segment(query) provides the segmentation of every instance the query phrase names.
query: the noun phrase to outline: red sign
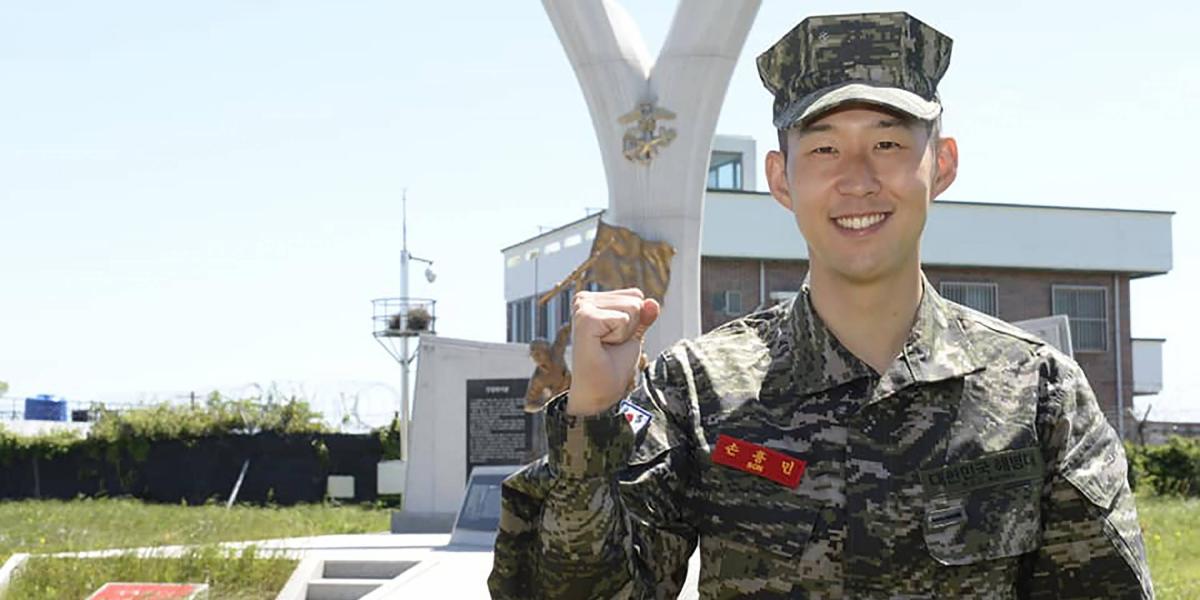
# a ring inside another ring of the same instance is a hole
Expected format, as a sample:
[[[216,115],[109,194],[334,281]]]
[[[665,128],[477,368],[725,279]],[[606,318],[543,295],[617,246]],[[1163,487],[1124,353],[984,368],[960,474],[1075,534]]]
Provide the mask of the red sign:
[[[194,598],[198,593],[207,591],[207,584],[173,584],[151,583],[107,583],[86,600],[188,600]]]
[[[720,434],[711,454],[713,462],[761,476],[794,489],[799,483],[806,466],[806,462],[775,450],[722,434]]]

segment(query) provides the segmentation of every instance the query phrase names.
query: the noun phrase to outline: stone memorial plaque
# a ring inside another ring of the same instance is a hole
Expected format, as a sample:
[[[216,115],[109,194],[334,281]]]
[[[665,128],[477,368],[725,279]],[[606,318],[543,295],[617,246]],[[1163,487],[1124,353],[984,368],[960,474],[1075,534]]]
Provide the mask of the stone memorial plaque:
[[[467,422],[466,449],[467,471],[468,478],[472,468],[483,465],[516,465],[525,463],[532,443],[532,431],[530,415],[523,410],[528,379],[468,379],[466,404]]]

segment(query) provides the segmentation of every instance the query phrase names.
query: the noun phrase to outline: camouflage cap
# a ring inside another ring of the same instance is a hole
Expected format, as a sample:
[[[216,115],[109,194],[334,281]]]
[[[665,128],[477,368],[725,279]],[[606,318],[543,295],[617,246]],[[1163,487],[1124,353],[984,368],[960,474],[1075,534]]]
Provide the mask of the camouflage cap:
[[[843,103],[857,101],[888,106],[923,120],[932,120],[941,113],[936,87],[949,65],[952,42],[950,38],[903,12],[819,16],[806,18],[757,58],[758,73],[765,86],[774,96],[774,123],[777,129],[786,129]]]

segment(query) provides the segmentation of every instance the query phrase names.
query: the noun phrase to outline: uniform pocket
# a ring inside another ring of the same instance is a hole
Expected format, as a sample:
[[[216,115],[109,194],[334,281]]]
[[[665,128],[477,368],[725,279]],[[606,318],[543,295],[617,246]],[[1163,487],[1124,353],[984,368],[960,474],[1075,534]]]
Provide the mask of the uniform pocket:
[[[761,546],[744,544],[726,539],[710,539],[703,541],[701,548],[712,561],[710,571],[701,573],[701,587],[713,598],[741,598],[749,596],[765,600],[792,598],[793,578],[797,568],[796,560],[788,555],[765,549]]]
[[[800,556],[809,545],[818,513],[816,501],[797,494],[794,490],[761,477],[715,464],[704,476],[696,505],[700,517],[704,566],[700,583],[715,598],[734,598],[751,597],[767,599],[790,598]]]
[[[922,477],[926,501],[926,509],[922,525],[926,546],[932,558],[944,565],[964,565],[986,560],[1017,556],[1037,549],[1040,545],[1042,470],[1039,450],[1035,447],[999,453],[977,460],[923,472]]]
[[[796,557],[805,549],[812,534],[819,507],[815,501],[798,494],[796,490],[758,476],[720,465],[711,465],[703,476],[696,504],[697,514],[703,524],[702,533],[736,542],[744,546],[767,551],[784,558]]]

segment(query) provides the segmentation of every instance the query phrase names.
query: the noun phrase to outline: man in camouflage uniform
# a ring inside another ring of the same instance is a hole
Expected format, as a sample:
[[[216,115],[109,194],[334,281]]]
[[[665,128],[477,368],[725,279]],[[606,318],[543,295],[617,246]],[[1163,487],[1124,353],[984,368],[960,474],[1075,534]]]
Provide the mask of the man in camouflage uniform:
[[[644,333],[659,309],[636,289],[578,295],[574,305],[573,386],[546,406],[549,455],[507,479],[490,588],[495,598],[675,598],[680,592],[691,553],[700,545],[699,595],[706,598],[1149,598],[1153,593],[1121,443],[1101,412],[1083,372],[1073,360],[1025,331],[941,298],[919,269],[919,241],[929,203],[953,181],[957,164],[956,142],[936,135],[941,108],[935,89],[949,62],[951,40],[905,13],[811,17],[758,58],[760,75],[775,97],[774,113],[782,148],[767,157],[767,173],[774,198],[794,214],[811,256],[807,279],[794,300],[738,319],[697,338],[677,342],[643,370],[640,384],[622,400]]]

